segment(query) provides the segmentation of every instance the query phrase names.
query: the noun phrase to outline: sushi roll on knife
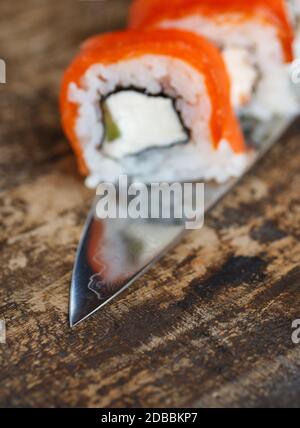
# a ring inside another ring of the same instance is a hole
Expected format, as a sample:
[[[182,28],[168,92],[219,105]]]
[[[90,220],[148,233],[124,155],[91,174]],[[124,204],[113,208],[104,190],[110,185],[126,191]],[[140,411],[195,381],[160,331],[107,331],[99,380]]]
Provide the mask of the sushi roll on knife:
[[[250,154],[246,146],[230,100],[230,81],[221,55],[216,47],[204,38],[183,31],[158,29],[151,31],[131,31],[111,33],[93,37],[83,44],[79,53],[65,73],[61,90],[61,112],[63,128],[77,156],[81,173],[87,176],[87,186],[94,187],[101,181],[116,181],[122,173],[142,182],[163,181],[178,181],[200,179],[222,182],[233,176],[239,176],[247,166]]]
[[[293,45],[294,35],[285,0],[152,0],[134,0],[131,9],[129,27],[133,29],[144,28],[174,28],[187,30],[206,37],[212,41],[221,51],[231,78],[231,97],[234,108],[241,117],[248,116],[263,120],[268,120],[277,115],[293,115],[298,112],[299,107],[290,85],[289,70],[288,64],[293,60]]]

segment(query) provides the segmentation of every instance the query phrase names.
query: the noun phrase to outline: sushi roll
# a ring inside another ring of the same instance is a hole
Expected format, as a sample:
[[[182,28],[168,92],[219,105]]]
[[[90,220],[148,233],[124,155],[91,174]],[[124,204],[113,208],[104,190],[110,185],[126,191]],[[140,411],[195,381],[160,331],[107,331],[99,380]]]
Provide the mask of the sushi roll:
[[[134,0],[131,8],[129,25],[131,29],[146,28],[171,28],[184,29],[209,38],[221,51],[231,78],[231,98],[234,108],[240,116],[254,117],[263,120],[269,120],[275,115],[293,115],[297,113],[298,106],[290,84],[288,63],[293,60],[293,30],[289,17],[285,0],[171,0]]]
[[[64,74],[61,92],[61,114],[63,128],[78,158],[80,170],[87,178],[87,185],[93,187],[102,181],[115,182],[122,173],[136,180],[147,182],[204,179],[222,182],[233,176],[239,176],[247,166],[249,155],[240,128],[230,101],[230,82],[222,57],[214,45],[205,39],[191,33],[175,30],[155,30],[151,31],[131,31],[111,33],[94,37],[84,43],[79,53]]]
[[[294,55],[298,58],[300,58],[300,0],[287,0],[287,2],[290,14],[294,27],[295,32],[294,51]]]

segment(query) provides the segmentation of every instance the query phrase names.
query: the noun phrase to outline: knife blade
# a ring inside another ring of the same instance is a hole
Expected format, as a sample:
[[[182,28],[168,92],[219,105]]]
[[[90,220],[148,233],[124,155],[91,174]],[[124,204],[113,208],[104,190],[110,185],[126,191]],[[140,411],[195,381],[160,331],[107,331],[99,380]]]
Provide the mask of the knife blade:
[[[96,213],[98,198],[95,199],[87,219],[79,245],[74,266],[71,284],[69,316],[71,328],[84,320],[109,302],[127,288],[144,273],[181,239],[185,231],[185,222],[172,219],[167,220],[147,219],[99,219]],[[292,122],[294,118],[278,118],[270,122],[262,124],[251,125],[246,133],[249,145],[256,148],[254,155],[247,172],[279,139]],[[237,184],[240,178],[230,180],[223,184],[205,183],[204,213],[206,213],[226,194]]]

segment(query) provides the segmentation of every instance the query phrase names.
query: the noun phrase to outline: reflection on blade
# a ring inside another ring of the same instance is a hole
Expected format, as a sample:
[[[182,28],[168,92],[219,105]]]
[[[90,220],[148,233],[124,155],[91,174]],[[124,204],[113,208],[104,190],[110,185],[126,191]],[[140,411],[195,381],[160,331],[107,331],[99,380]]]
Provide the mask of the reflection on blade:
[[[185,230],[185,221],[171,220],[152,220],[112,219],[99,220],[96,215],[96,200],[88,218],[78,250],[72,278],[70,306],[70,324],[73,326],[86,318],[111,300],[120,293],[142,274],[170,248],[179,240]],[[292,121],[287,119],[282,119],[263,126],[257,127],[251,137],[251,145],[260,140],[260,147],[253,159],[252,166],[278,139]],[[237,180],[232,180],[222,185],[218,185],[214,183],[206,183],[205,188],[205,200],[204,207],[205,213],[236,184]]]
[[[79,249],[72,280],[70,316],[71,326],[83,319],[105,304],[126,287],[154,262],[159,255],[166,250],[176,239],[184,229],[184,225],[174,224],[155,224],[149,221],[111,219],[101,220],[92,214],[90,217]]]

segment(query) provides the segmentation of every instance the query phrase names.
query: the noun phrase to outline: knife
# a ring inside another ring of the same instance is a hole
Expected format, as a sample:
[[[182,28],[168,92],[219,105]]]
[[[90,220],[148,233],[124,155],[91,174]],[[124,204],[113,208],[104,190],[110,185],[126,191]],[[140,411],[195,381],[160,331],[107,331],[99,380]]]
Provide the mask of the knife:
[[[176,219],[162,220],[152,219],[99,219],[95,212],[100,197],[96,197],[88,216],[78,248],[71,282],[70,303],[70,326],[73,327],[100,309],[127,288],[144,273],[183,237],[185,230],[185,223]],[[279,139],[292,122],[294,118],[278,118],[267,123],[259,124],[249,123],[245,131],[247,140],[250,146],[254,146],[255,150],[247,172]],[[230,179],[226,184],[205,183],[204,212],[206,213],[226,194],[237,184],[240,179]]]

